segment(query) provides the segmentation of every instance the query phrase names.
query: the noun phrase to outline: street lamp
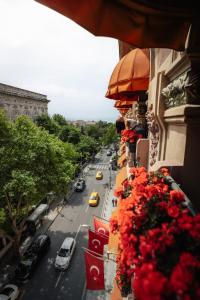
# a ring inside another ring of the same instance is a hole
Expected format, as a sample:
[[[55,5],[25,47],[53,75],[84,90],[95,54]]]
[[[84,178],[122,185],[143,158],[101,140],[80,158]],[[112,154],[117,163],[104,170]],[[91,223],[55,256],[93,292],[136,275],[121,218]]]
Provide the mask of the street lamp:
[[[87,224],[80,224],[77,232],[74,238],[76,241],[76,239],[81,228],[81,227],[89,229],[91,228],[91,226]]]

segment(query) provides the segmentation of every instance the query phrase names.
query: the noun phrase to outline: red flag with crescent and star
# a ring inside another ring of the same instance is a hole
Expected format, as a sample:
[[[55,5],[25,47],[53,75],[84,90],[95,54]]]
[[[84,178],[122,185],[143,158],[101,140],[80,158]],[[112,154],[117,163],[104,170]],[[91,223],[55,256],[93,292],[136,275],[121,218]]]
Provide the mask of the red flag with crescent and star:
[[[84,256],[85,254],[85,258],[86,278],[86,289],[93,290],[101,290],[105,289],[104,280],[104,263],[103,258],[99,257],[96,256],[87,251],[87,253],[85,250]]]
[[[100,234],[97,232],[95,232],[90,230],[88,231],[89,235],[88,246],[89,250],[96,252],[99,254],[103,254],[104,246],[106,244],[108,244],[108,237],[104,235]]]
[[[103,222],[99,219],[95,217],[93,219],[94,223],[94,227],[96,232],[104,235],[109,236],[109,224],[107,224],[104,222]]]

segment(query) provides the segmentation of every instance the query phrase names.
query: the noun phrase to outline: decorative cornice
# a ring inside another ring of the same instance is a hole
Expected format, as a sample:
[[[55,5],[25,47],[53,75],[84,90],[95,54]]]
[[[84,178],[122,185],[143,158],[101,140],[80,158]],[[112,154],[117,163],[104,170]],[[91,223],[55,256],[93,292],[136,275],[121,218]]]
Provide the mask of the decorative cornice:
[[[0,83],[0,94],[11,95],[11,96],[15,96],[23,98],[31,99],[46,102],[50,102],[50,100],[48,100],[46,95],[41,94],[26,90],[11,86]]]

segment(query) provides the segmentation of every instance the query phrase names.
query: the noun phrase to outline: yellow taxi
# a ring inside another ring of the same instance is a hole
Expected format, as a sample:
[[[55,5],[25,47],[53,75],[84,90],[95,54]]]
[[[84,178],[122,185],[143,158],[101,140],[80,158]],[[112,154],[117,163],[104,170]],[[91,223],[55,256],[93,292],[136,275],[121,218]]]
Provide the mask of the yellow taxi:
[[[99,180],[103,179],[103,173],[100,171],[99,170],[96,174],[96,179]]]
[[[89,206],[97,206],[99,202],[100,198],[99,194],[97,193],[99,192],[92,192],[88,201]]]

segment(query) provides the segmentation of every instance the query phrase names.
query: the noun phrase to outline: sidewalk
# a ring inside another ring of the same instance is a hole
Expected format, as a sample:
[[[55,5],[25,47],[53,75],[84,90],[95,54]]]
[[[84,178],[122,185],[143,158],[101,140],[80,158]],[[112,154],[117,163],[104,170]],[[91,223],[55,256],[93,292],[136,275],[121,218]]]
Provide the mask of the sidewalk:
[[[104,262],[104,274],[105,286],[105,290],[101,290],[97,291],[86,290],[86,294],[85,298],[81,299],[81,300],[85,299],[88,300],[109,300],[110,298],[110,294],[112,290],[113,286],[113,280],[115,275],[116,269],[116,264],[113,260],[107,260],[107,258]],[[116,207],[113,207],[112,203],[114,188],[113,186],[112,189],[108,190],[108,192],[106,193],[104,205],[102,211],[101,217],[106,220],[108,220],[111,216],[112,211],[116,209]],[[104,249],[104,256],[108,257],[107,256],[107,246],[105,246]],[[114,256],[110,254],[108,258],[113,259],[115,258]]]

